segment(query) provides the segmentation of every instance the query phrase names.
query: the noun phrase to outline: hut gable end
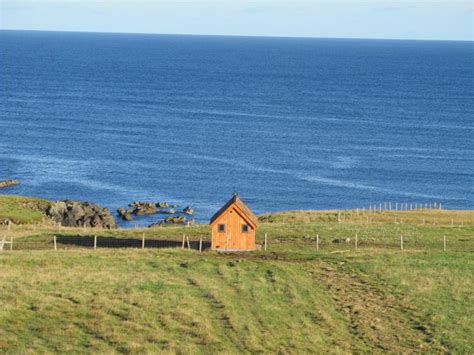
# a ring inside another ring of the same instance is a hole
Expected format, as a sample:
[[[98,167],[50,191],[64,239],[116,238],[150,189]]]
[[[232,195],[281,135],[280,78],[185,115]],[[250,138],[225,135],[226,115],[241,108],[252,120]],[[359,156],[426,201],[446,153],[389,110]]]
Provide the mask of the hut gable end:
[[[253,213],[240,199],[237,195],[233,195],[231,199],[211,218],[210,225],[212,238],[211,245],[212,250],[232,251],[255,250],[256,246],[255,238],[258,219]]]
[[[258,218],[254,214],[242,201],[236,194],[217,212],[211,217],[210,223],[211,227],[219,218],[221,216],[227,211],[233,208],[237,209],[236,210],[243,219],[255,229],[258,223]]]

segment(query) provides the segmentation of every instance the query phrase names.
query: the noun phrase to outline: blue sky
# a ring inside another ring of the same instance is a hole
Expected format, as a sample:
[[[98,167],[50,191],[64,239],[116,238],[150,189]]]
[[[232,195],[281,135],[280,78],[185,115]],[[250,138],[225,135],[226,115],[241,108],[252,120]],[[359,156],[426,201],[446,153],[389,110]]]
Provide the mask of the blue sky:
[[[59,30],[70,31],[121,32],[191,34],[239,35],[317,37],[356,38],[434,39],[449,40],[474,40],[474,3],[469,1],[431,1],[385,0],[371,1],[349,0],[343,1],[315,0],[311,1],[233,0],[208,1],[196,0],[178,1],[158,0],[0,0],[0,29]]]

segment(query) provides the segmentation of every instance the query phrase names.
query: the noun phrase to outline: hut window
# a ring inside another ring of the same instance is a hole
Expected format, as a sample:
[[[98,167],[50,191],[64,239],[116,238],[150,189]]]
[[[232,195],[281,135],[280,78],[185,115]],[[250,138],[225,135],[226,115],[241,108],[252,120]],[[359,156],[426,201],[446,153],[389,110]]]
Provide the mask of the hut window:
[[[218,232],[225,232],[225,224],[218,224]]]
[[[249,228],[248,224],[243,224],[242,227],[242,232],[244,233],[248,233],[249,229]]]

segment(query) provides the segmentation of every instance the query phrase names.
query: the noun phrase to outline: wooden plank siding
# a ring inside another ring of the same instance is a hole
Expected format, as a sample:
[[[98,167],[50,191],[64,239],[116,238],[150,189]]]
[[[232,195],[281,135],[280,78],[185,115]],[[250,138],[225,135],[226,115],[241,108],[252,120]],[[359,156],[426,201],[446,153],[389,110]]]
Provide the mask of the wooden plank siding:
[[[255,250],[256,246],[255,242],[256,228],[257,227],[255,222],[256,218],[253,214],[249,217],[249,210],[238,197],[233,197],[234,201],[230,201],[225,205],[226,209],[222,209],[211,219],[211,231],[212,235],[211,246],[212,250],[224,250],[228,249],[229,251],[238,250]],[[219,225],[225,225],[225,231],[223,232],[219,231]],[[248,226],[248,231],[244,232],[242,228],[244,224]],[[243,204],[246,208],[241,208]]]

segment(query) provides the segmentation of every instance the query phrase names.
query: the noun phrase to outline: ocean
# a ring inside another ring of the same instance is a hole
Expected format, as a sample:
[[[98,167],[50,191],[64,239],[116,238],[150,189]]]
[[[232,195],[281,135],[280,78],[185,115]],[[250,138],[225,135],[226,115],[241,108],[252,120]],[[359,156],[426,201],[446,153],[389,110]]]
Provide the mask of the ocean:
[[[198,222],[205,222],[236,191],[256,213],[281,210],[363,208],[375,203],[442,203],[446,209],[472,209],[474,205],[474,89],[474,43],[469,42],[319,39],[79,33],[14,31],[0,31],[0,179],[19,178],[23,184],[0,192],[43,197],[56,200],[71,199],[91,201],[115,210],[135,200],[161,201],[194,206]],[[161,218],[157,215],[136,220],[130,224],[146,225]]]

